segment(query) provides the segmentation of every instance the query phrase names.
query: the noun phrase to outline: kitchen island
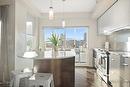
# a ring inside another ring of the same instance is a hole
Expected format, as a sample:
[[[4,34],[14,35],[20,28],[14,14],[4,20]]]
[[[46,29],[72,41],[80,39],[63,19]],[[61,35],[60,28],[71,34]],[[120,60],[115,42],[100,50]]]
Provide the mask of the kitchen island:
[[[58,56],[46,57],[47,56],[40,57],[36,59],[34,59],[34,67],[38,68],[37,69],[37,72],[40,73],[52,73],[54,78],[54,83],[55,87],[74,87],[75,77],[75,57],[73,56],[60,56],[62,55]]]

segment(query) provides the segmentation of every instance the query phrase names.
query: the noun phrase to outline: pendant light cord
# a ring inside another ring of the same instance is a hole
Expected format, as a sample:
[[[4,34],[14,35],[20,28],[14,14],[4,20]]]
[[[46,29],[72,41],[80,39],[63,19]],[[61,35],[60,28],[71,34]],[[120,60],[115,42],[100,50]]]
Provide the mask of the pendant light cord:
[[[63,1],[62,5],[63,3],[63,9],[62,16],[63,14],[62,23],[62,27],[64,28],[66,24],[65,21],[65,19],[64,12],[65,14],[64,10],[64,6],[65,2],[64,4],[65,0],[61,0]]]
[[[50,0],[50,8],[53,8],[52,0]]]
[[[54,1],[50,0],[50,4],[49,11],[49,20],[53,20],[54,16],[53,7],[53,2]]]
[[[64,4],[65,0],[61,0],[63,1],[63,21],[64,19]]]

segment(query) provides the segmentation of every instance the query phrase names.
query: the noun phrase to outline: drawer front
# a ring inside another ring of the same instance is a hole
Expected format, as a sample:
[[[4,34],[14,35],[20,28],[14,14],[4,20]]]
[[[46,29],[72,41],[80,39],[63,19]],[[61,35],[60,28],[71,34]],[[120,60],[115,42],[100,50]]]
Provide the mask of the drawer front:
[[[110,55],[110,62],[109,67],[110,65],[110,72],[109,70],[110,76],[110,80],[113,81],[119,81],[120,73],[120,55],[117,55],[114,54]]]

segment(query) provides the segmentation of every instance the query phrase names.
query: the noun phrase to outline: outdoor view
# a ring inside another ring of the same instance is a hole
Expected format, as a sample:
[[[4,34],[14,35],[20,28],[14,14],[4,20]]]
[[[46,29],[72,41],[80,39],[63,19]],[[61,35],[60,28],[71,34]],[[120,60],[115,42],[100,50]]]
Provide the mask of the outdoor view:
[[[52,33],[54,33],[60,37],[61,41],[60,46],[59,44],[59,49],[57,50],[62,51],[68,51],[70,53],[69,51],[73,52],[75,54],[76,58],[76,62],[84,63],[86,59],[85,57],[86,55],[86,49],[88,44],[87,43],[87,37],[88,31],[88,27],[75,27],[61,28],[45,27],[44,28],[42,31],[42,34],[44,38],[43,38],[45,42],[45,50],[52,50],[52,44],[49,40],[48,38],[50,37]]]

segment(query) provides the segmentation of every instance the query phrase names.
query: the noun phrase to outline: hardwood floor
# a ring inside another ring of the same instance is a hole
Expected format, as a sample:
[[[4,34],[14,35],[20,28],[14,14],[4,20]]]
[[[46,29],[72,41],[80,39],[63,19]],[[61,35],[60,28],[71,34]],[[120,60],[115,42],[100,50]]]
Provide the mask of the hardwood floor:
[[[110,87],[108,86],[107,85],[103,80],[102,82],[101,78],[95,73],[97,72],[93,69],[81,68],[76,68],[75,71],[75,87]]]
[[[83,68],[78,68],[80,67],[76,68],[75,69],[75,87],[109,87],[111,86],[107,86],[107,84],[103,81],[101,79],[96,73],[97,72],[93,69]],[[0,84],[0,87],[9,87],[7,86],[1,86]]]

